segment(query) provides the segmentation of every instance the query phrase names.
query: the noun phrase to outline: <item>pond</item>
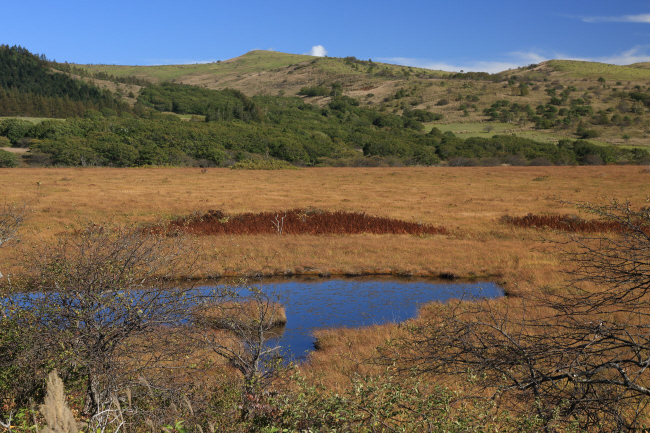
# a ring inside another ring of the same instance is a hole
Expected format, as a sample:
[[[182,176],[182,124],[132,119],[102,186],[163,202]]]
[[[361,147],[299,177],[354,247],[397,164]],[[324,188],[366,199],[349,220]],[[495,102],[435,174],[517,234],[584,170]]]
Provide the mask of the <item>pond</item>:
[[[401,322],[416,316],[419,305],[435,301],[444,302],[451,299],[463,299],[496,298],[504,295],[503,290],[494,282],[447,282],[429,279],[370,279],[366,278],[350,278],[267,280],[249,284],[261,288],[272,300],[276,300],[286,309],[287,323],[280,336],[281,354],[286,360],[302,360],[314,347],[315,339],[312,332],[320,328],[357,327],[394,322]],[[249,295],[244,287],[218,284],[188,289],[193,295],[187,298],[179,297],[178,292],[165,290],[152,292],[132,291],[122,301],[113,303],[103,311],[100,307],[94,313],[93,320],[101,322],[103,326],[112,326],[120,322],[122,316],[114,317],[115,312],[122,313],[132,305],[149,305],[150,315],[157,306],[162,310],[176,309],[179,315],[170,317],[184,317],[204,295],[207,299],[214,293],[222,293],[222,287],[237,292],[242,296]],[[27,307],[37,299],[47,296],[57,304],[56,292],[48,294],[40,293],[17,294],[0,300],[0,306],[6,307],[9,301],[21,307]],[[122,292],[99,295],[110,299]],[[73,307],[81,301],[75,300],[64,308]]]
[[[333,279],[293,280],[278,282],[264,282],[253,284],[268,294],[277,297],[286,310],[287,323],[279,343],[286,358],[303,359],[309,351],[314,350],[314,330],[320,328],[343,327],[357,327],[390,322],[401,322],[416,316],[418,307],[423,304],[435,301],[444,302],[451,299],[465,299],[494,298],[503,296],[503,290],[493,282],[444,282],[439,280],[413,279],[387,279],[371,280],[359,278]],[[205,286],[198,290],[213,290],[216,286]]]

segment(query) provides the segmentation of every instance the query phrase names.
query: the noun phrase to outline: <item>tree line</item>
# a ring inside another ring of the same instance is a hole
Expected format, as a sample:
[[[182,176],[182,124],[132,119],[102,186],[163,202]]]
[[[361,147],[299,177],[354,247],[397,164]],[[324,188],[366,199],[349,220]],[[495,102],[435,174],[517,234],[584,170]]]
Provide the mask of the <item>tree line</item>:
[[[66,117],[82,115],[87,109],[100,109],[105,107],[120,111],[131,111],[131,107],[126,103],[117,99],[110,91],[102,89],[79,80],[75,80],[64,74],[53,72],[44,56],[39,56],[31,53],[24,48],[17,46],[0,45],[0,115],[9,116],[9,115],[53,117]]]

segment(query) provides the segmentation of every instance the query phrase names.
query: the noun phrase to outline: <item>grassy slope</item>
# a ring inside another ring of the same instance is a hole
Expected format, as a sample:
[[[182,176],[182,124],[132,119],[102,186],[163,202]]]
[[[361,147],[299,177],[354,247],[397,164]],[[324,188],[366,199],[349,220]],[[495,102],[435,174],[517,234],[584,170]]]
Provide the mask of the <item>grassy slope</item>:
[[[154,81],[166,81],[173,80],[182,81],[185,77],[198,74],[216,76],[232,74],[246,74],[284,67],[312,59],[312,56],[290,54],[268,51],[252,51],[239,57],[216,63],[177,65],[140,66],[105,65],[73,65],[85,69],[91,72],[105,72],[116,76],[133,75],[148,78]]]
[[[530,72],[526,73],[527,69],[523,68],[511,71],[507,74],[516,74],[522,72],[533,75],[539,70],[552,71],[553,75],[592,80],[596,80],[601,77],[609,81],[645,81],[650,80],[650,70],[646,64],[638,64],[622,66],[595,62],[568,60],[551,60],[540,64],[539,68],[534,69]]]
[[[650,69],[650,62],[638,62],[640,63],[636,63],[628,65],[626,66],[628,67],[640,69]]]
[[[149,78],[153,81],[166,81],[170,80],[185,81],[189,76],[204,75],[221,76],[233,74],[240,75],[263,72],[287,67],[316,59],[316,66],[324,71],[336,74],[364,74],[366,68],[360,67],[360,71],[356,71],[339,58],[322,58],[306,55],[291,54],[271,51],[256,50],[235,58],[216,63],[176,65],[140,66],[105,65],[72,65],[83,68],[91,72],[105,72],[116,76],[133,75]],[[447,73],[443,71],[431,71],[420,68],[411,68],[398,65],[375,63],[377,70],[386,69],[396,73],[406,70],[416,73],[430,72]]]

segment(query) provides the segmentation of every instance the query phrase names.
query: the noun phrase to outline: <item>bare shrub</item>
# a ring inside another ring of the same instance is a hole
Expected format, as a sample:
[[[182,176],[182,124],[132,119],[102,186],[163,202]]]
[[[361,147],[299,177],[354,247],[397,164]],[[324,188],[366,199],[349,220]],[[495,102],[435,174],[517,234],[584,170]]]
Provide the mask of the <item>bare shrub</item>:
[[[583,164],[588,165],[596,166],[603,165],[603,163],[602,159],[599,155],[589,154],[585,155],[582,159]]]
[[[542,157],[538,157],[530,161],[529,165],[532,166],[552,166],[554,165],[551,161],[546,158]]]
[[[489,157],[485,158],[481,158],[480,161],[480,165],[488,167],[497,166],[501,165],[501,161],[499,158],[495,157]]]
[[[515,155],[510,155],[506,157],[505,162],[505,163],[510,165],[513,166],[524,166],[528,165],[528,162],[526,158],[522,155],[517,154]]]
[[[480,165],[480,161],[475,158],[458,157],[454,157],[449,159],[448,163],[450,167],[476,167]]]
[[[282,361],[279,355],[280,345],[274,340],[279,334],[278,330],[286,324],[286,313],[276,300],[259,288],[246,286],[247,293],[242,295],[236,292],[222,302],[208,302],[197,308],[194,313],[196,318],[193,334],[193,343],[196,347],[213,354],[235,369],[242,375],[244,393],[241,408],[241,418],[246,417],[259,400],[263,390],[267,389],[279,370]],[[215,329],[224,331],[215,333]]]
[[[138,227],[106,227],[90,224],[74,232],[63,235],[56,243],[37,248],[25,260],[31,275],[23,284],[31,293],[16,294],[3,302],[3,332],[11,331],[0,345],[0,369],[12,371],[22,367],[22,372],[14,371],[14,397],[24,399],[38,394],[42,376],[48,372],[48,365],[53,365],[66,377],[81,381],[85,390],[84,411],[99,428],[113,420],[105,414],[123,412],[116,408],[116,398],[128,391],[135,399],[148,396],[152,387],[163,393],[177,396],[184,385],[173,378],[189,368],[186,355],[190,349],[181,339],[192,305],[196,304],[199,296],[189,288],[179,287],[179,279],[191,277],[196,265],[197,247],[183,236],[168,237],[145,233]]]

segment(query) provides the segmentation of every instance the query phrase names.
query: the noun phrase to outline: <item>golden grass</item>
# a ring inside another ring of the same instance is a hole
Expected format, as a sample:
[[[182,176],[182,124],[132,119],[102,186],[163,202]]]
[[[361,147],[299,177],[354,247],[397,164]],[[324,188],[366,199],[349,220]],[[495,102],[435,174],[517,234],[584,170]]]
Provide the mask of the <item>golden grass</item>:
[[[356,374],[379,374],[385,372],[385,367],[372,363],[378,356],[378,347],[384,345],[390,340],[406,336],[404,328],[396,324],[375,325],[361,328],[342,328],[318,330],[314,333],[317,350],[309,354],[308,361],[300,366],[300,371],[309,383],[321,385],[330,391],[341,392],[349,386],[351,377]]]
[[[539,232],[502,225],[498,220],[502,215],[555,214],[574,212],[568,206],[555,201],[555,196],[571,201],[601,202],[614,197],[644,204],[646,187],[650,175],[637,166],[608,166],[600,167],[388,168],[326,168],[295,171],[243,172],[225,169],[211,169],[204,173],[199,169],[165,168],[138,169],[86,168],[0,169],[0,198],[12,202],[29,201],[32,211],[24,227],[24,240],[37,242],[49,241],[72,225],[90,221],[120,224],[158,221],[212,209],[222,209],[230,214],[270,211],[309,206],[335,211],[346,210],[446,227],[450,234],[425,236],[395,235],[312,236],[308,235],[212,236],[197,239],[203,249],[204,258],[211,263],[210,275],[358,274],[435,275],[449,273],[462,277],[495,277],[518,289],[558,281],[560,264],[554,255],[543,250]],[[5,247],[0,252],[0,263],[5,263],[15,251]],[[544,237],[558,236],[549,231]]]
[[[266,328],[284,327],[287,322],[287,315],[284,307],[276,303],[264,303],[250,300],[242,302],[227,302],[211,305],[207,305],[197,308],[194,314],[198,321],[217,329],[231,329],[233,323],[238,324],[238,327],[257,326],[261,320],[265,322],[261,324]]]

